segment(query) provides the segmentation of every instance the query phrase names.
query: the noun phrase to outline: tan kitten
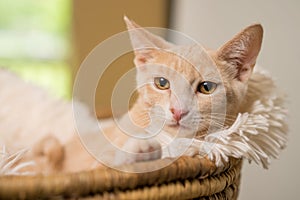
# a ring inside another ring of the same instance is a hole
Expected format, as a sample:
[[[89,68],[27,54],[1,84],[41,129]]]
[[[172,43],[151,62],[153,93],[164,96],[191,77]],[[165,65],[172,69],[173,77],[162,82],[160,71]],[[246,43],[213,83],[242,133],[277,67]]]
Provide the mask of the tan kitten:
[[[156,132],[165,132],[176,137],[202,137],[232,124],[236,117],[237,113],[245,110],[243,106],[247,92],[248,82],[261,47],[263,31],[261,25],[255,25],[249,26],[216,51],[206,50],[197,44],[193,45],[181,46],[170,43],[140,27],[133,22],[125,18],[135,55],[134,62],[136,66],[137,73],[136,77],[138,98],[132,108],[120,119],[119,123],[104,129],[104,133],[119,150],[112,154],[114,163],[104,163],[118,165],[134,162],[162,158],[162,145],[152,136]],[[67,171],[76,171],[89,168],[95,161],[82,145],[77,137],[65,145],[65,158],[62,170]],[[87,134],[87,141],[93,141],[93,134]],[[98,152],[102,151],[103,146],[97,144]],[[144,137],[149,139],[135,139]]]
[[[225,127],[232,124],[238,112],[242,111],[242,103],[247,92],[248,81],[250,77],[261,47],[263,32],[262,26],[258,24],[250,26],[243,30],[232,39],[216,51],[206,50],[199,45],[179,46],[172,44],[142,28],[132,21],[125,17],[124,19],[127,25],[135,55],[134,61],[137,71],[137,81],[139,97],[135,104],[129,112],[129,118],[125,116],[127,124],[130,118],[134,125],[138,127],[146,130],[143,134],[152,134],[146,129],[150,126],[162,126],[160,127],[155,127],[172,135],[176,135],[182,137],[200,137]],[[130,158],[120,155],[116,156],[117,163],[129,162],[147,159],[154,159],[159,157],[160,146],[157,141],[153,140],[143,141],[139,140],[129,139],[123,146],[124,150],[137,153],[158,150],[156,154],[146,158],[138,158],[134,155]],[[150,124],[158,118],[163,119],[163,125]],[[137,130],[135,134],[140,134]]]
[[[137,84],[138,98],[130,111],[120,121],[118,125],[114,124],[104,131],[107,137],[121,150],[114,155],[114,165],[161,158],[162,152],[160,143],[154,138],[150,137],[157,132],[164,132],[177,137],[200,137],[223,128],[227,125],[231,125],[235,119],[238,112],[248,110],[243,108],[248,82],[261,47],[263,31],[261,25],[255,25],[249,26],[216,51],[206,50],[199,45],[179,46],[172,44],[140,27],[125,17],[135,55],[134,61],[137,71]],[[13,143],[17,148],[34,146],[32,155],[35,160],[39,160],[36,171],[44,171],[48,167],[47,172],[60,171],[77,171],[90,168],[95,163],[95,159],[88,153],[75,133],[73,121],[67,121],[68,126],[57,125],[51,126],[51,130],[57,127],[59,132],[50,132],[46,131],[33,137],[28,137],[29,133],[20,134],[16,131],[15,137],[8,135],[10,139],[21,138],[16,142],[5,140],[9,148]],[[71,105],[62,106],[59,102],[68,120],[72,119]],[[86,132],[87,141],[93,141],[94,129],[90,127]],[[126,133],[136,137],[148,137],[148,140],[140,140],[128,137]],[[32,125],[33,130],[40,130],[37,124],[27,123]],[[59,122],[63,121],[61,116],[55,119]],[[63,132],[60,127],[71,128]],[[143,153],[152,152],[148,154],[129,154],[132,153]],[[96,144],[100,151],[103,146]],[[246,105],[251,105],[249,97]],[[50,133],[52,137],[48,138]],[[20,87],[24,85],[20,83]]]

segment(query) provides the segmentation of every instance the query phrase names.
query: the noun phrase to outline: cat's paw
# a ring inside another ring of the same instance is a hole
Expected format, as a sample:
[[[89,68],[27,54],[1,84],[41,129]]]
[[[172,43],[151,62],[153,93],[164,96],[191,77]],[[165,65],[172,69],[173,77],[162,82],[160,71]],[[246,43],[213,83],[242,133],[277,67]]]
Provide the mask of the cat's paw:
[[[44,162],[45,167],[50,169],[48,171],[53,171],[59,170],[63,167],[64,157],[64,147],[59,141],[56,137],[49,135],[42,139],[37,143],[33,146],[33,155],[36,159],[37,163],[42,166]],[[47,171],[47,170],[43,167],[46,171]]]
[[[116,153],[114,161],[114,165],[128,164],[136,162],[148,161],[151,160],[160,159],[162,155],[162,149],[160,144],[157,140],[153,139],[142,140],[144,139],[138,140],[130,137],[120,150]]]

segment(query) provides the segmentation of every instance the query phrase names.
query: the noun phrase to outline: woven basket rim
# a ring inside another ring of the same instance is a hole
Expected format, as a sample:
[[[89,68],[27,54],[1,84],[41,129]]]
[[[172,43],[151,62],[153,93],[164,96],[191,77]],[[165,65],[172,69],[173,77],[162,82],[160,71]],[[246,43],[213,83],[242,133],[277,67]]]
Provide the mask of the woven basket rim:
[[[210,187],[213,180],[216,187],[209,188],[207,195],[219,193],[234,183],[239,176],[240,170],[241,160],[231,158],[229,162],[222,167],[216,167],[212,162],[205,158],[183,156],[173,162],[164,168],[157,170],[144,173],[128,173],[109,168],[101,168],[88,171],[73,173],[27,176],[4,176],[0,177],[0,199],[25,199],[42,198],[54,196],[71,197],[83,197],[96,194],[100,195],[109,192],[119,191],[119,198],[126,193],[130,195],[135,194],[139,194],[136,188],[151,187],[161,187],[166,184],[172,184],[167,187],[179,187],[174,182],[189,180],[189,181],[196,180],[207,181]],[[170,158],[145,162],[124,166],[124,169],[142,167],[150,168],[164,162],[170,162]],[[153,190],[152,188],[144,190],[144,192]]]

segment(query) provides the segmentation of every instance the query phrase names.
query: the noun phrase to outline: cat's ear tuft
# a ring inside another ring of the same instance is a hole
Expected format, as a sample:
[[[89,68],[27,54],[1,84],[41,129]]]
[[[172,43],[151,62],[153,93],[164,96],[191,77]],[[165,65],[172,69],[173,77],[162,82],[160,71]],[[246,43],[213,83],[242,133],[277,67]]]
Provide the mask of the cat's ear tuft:
[[[256,62],[257,57],[261,48],[262,41],[263,35],[263,27],[259,24],[255,24],[246,28],[235,36],[234,38],[229,41],[224,45],[217,51],[217,60],[225,61],[226,65],[231,68],[227,70],[234,70],[233,73],[237,79],[243,82],[247,81],[251,75],[251,73]]]
[[[145,29],[141,27],[133,21],[124,16],[124,20],[127,26],[131,42],[135,55],[135,60],[134,60],[136,65],[141,65],[146,63],[151,60],[152,57],[153,59],[153,54],[155,50],[164,49],[170,48],[173,45],[160,37],[151,33]]]

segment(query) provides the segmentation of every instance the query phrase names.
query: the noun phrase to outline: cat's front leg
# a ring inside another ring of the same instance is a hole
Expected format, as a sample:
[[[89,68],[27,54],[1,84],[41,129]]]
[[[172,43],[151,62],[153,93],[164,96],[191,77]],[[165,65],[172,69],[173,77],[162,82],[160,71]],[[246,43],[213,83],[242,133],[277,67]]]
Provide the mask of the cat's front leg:
[[[115,165],[128,164],[136,162],[148,161],[151,160],[160,159],[162,155],[162,149],[160,144],[157,140],[153,139],[141,139],[129,138],[122,147],[122,148],[117,151],[115,155],[114,164]]]
[[[36,169],[46,173],[50,172],[54,172],[59,171],[62,169],[64,163],[65,155],[65,151],[64,147],[56,137],[52,135],[48,135],[36,143],[33,147],[32,151],[33,155],[32,155],[39,169]]]

